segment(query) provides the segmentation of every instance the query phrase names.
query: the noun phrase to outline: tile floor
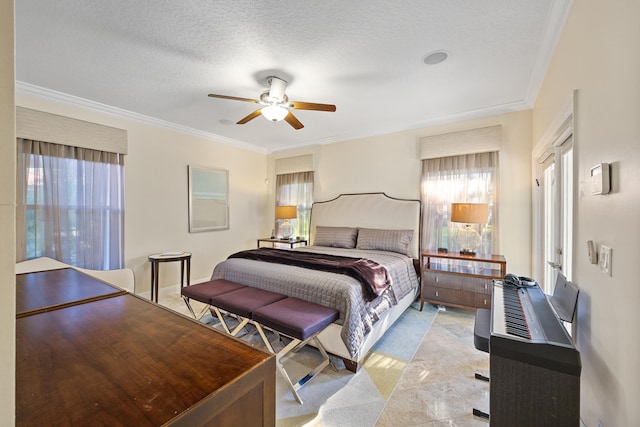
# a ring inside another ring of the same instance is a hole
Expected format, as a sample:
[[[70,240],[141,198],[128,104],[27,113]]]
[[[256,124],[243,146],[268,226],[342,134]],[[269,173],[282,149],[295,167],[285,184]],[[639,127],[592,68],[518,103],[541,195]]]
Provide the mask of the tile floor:
[[[405,370],[376,424],[377,427],[406,426],[488,426],[488,422],[471,414],[473,407],[488,411],[489,401],[489,384],[473,378],[476,372],[488,375],[489,365],[489,355],[475,349],[473,343],[474,312],[448,308],[440,310],[412,360]],[[179,295],[160,296],[158,303],[190,317],[189,311]],[[196,301],[191,302],[197,315],[207,308]]]
[[[474,311],[447,308],[445,311],[439,311],[432,325],[395,389],[376,425],[382,427],[398,425],[397,420],[402,419],[403,426],[488,426],[488,422],[472,414],[473,407],[489,412],[489,384],[474,378],[476,372],[487,375],[489,370],[489,355],[475,349],[473,339]]]

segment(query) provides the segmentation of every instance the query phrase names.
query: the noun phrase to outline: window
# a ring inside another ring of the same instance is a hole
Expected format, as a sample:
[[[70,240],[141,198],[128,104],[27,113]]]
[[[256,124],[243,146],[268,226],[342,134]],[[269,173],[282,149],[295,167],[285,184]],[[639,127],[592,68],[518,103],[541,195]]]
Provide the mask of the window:
[[[297,206],[297,217],[292,224],[294,228],[293,236],[299,236],[305,239],[309,240],[309,229],[311,209],[313,202],[313,193],[314,171],[301,172],[276,175],[276,206]],[[276,224],[279,228],[280,223]],[[279,234],[278,230],[275,231]]]
[[[72,265],[84,268],[103,270],[122,268],[124,263],[123,245],[124,239],[124,185],[123,178],[124,170],[123,155],[88,149],[18,138],[17,193],[17,261],[45,256]]]
[[[498,239],[496,227],[497,221],[497,197],[498,153],[494,152],[428,159],[423,160],[422,185],[422,208],[423,214],[422,237],[422,248],[426,250],[435,250],[439,248],[446,248],[450,251],[457,251],[461,249],[455,239],[455,234],[462,224],[450,224],[451,203],[487,203],[489,207],[488,223],[477,225],[481,240],[481,245],[475,250],[479,254],[487,254],[498,253],[497,245]]]

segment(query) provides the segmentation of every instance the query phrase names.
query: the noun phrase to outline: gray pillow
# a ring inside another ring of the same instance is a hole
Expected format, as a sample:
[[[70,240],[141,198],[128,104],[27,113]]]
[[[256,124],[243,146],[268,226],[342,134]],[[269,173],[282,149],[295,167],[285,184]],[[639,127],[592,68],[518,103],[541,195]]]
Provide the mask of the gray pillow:
[[[352,249],[355,247],[358,230],[357,228],[349,227],[340,227],[316,226],[316,231],[313,245],[323,246]]]
[[[410,246],[413,235],[413,230],[393,230],[377,229],[359,228],[356,249],[369,250],[379,250],[400,253],[411,257],[411,250]]]

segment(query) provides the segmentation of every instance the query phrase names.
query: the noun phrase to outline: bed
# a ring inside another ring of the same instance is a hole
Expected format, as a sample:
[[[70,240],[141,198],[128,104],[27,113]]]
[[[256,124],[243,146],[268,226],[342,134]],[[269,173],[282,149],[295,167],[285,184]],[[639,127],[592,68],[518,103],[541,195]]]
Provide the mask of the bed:
[[[280,293],[335,308],[341,313],[339,319],[324,330],[318,337],[328,352],[344,360],[347,369],[355,371],[374,345],[415,299],[419,286],[416,270],[419,248],[420,201],[392,198],[383,193],[342,194],[333,200],[313,203],[310,224],[310,245],[286,251],[363,259],[384,267],[389,285],[375,295],[367,294],[361,281],[349,275],[251,259],[231,257],[215,266],[211,279],[223,279]]]

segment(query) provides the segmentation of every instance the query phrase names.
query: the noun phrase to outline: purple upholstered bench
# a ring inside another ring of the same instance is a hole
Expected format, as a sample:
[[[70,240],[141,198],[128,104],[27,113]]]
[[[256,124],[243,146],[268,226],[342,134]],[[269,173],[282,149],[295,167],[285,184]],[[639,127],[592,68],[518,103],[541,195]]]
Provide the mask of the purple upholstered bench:
[[[252,318],[255,322],[293,338],[304,341],[321,331],[338,318],[338,310],[292,297],[288,297],[253,311]]]
[[[191,299],[202,302],[210,306],[212,297],[240,289],[244,288],[247,286],[221,279],[217,279],[181,288],[181,294],[189,310],[194,317],[197,318],[189,301]]]
[[[277,367],[285,378],[298,403],[303,403],[297,391],[323,370],[330,362],[329,358],[317,335],[338,318],[339,312],[334,309],[299,299],[288,297],[254,310],[252,314],[252,319],[269,351],[276,355]],[[312,341],[323,357],[322,362],[303,376],[297,382],[292,382],[282,363],[281,359],[292,350],[301,348]],[[263,327],[269,328],[292,339],[283,349],[276,353],[263,331]]]
[[[252,314],[255,310],[286,298],[284,295],[257,288],[243,286],[242,288],[234,291],[219,294],[211,297],[211,306],[221,323],[226,332],[234,336],[251,320]],[[238,316],[240,322],[231,332],[220,310],[223,310]]]
[[[277,367],[287,381],[297,401],[303,403],[297,391],[325,368],[330,362],[327,352],[317,338],[318,334],[338,318],[339,314],[337,310],[306,301],[261,289],[240,285],[240,289],[214,294],[207,288],[206,292],[210,299],[211,310],[215,313],[224,329],[228,334],[236,336],[240,330],[250,322],[255,326],[268,350],[276,356]],[[292,382],[283,365],[281,359],[292,350],[301,348],[311,342],[320,352],[323,358],[322,362],[296,382]],[[292,339],[283,349],[276,353],[264,332],[264,328],[272,330],[278,335],[282,334]],[[234,315],[238,317],[239,323],[233,330],[229,329],[221,310]]]

